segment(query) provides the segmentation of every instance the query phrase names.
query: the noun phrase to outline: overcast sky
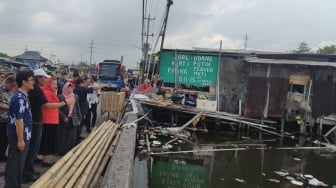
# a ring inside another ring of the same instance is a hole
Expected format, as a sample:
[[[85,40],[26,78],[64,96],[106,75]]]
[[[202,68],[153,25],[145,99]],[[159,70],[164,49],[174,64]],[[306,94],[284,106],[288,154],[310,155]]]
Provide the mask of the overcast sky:
[[[124,55],[124,62],[128,68],[133,68],[141,58],[141,46],[142,0],[0,0],[0,51],[11,56],[22,54],[26,48],[29,50],[40,51],[44,57],[59,60],[67,64],[83,61],[90,61],[90,44],[93,40],[93,49],[92,64],[107,59],[119,59]],[[244,37],[247,33],[247,48],[251,50],[264,50],[282,52],[287,52],[297,48],[300,42],[305,41],[314,51],[319,47],[336,43],[336,0],[173,0],[174,4],[170,8],[164,48],[179,49],[192,49],[192,47],[218,48],[222,39],[222,49],[244,49]],[[156,18],[149,25],[149,33],[155,36],[148,39],[152,47],[157,39],[166,6],[166,0],[147,0],[146,17]],[[158,43],[156,51],[160,48]]]

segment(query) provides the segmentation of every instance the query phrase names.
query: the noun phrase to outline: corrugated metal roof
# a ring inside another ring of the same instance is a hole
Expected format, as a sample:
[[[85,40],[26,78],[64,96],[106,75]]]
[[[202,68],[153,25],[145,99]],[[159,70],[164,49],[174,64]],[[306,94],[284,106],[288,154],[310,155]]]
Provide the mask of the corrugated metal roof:
[[[14,56],[14,58],[19,59],[34,60],[41,61],[45,61],[48,59],[46,58],[42,57],[38,51],[26,51],[22,54],[17,56]]]
[[[317,66],[323,66],[336,67],[336,63],[334,62],[328,62],[316,61],[312,61],[292,60],[274,59],[269,59],[253,57],[245,57],[244,60],[250,63],[270,64],[275,64],[292,65],[300,65]]]

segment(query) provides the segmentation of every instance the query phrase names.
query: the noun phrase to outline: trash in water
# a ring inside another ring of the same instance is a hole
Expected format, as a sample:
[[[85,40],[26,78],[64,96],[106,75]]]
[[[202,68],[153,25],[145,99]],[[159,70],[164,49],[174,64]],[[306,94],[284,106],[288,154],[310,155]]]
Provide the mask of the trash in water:
[[[187,163],[183,160],[179,160],[177,159],[173,161],[175,164],[180,164],[185,165]]]
[[[162,148],[165,149],[169,149],[173,148],[173,146],[169,144],[166,144],[162,145]]]
[[[155,139],[152,143],[152,146],[160,146],[161,144],[161,142],[156,140]]]
[[[266,174],[264,173],[262,173],[262,176],[266,176]]]
[[[301,161],[301,159],[299,158],[294,158],[295,161]]]
[[[223,177],[219,180],[224,181],[225,179]]]
[[[234,180],[240,183],[246,183],[246,181],[242,179],[236,178]]]
[[[316,178],[312,178],[314,179],[311,179],[308,181],[309,185],[316,186],[326,186],[324,187],[329,186],[323,182],[316,179]]]
[[[295,185],[302,186],[303,184],[303,182],[300,182],[296,180],[291,180],[290,182]]]
[[[283,177],[284,176],[290,175],[288,174],[290,173],[283,171],[275,171],[273,172]]]
[[[280,183],[280,180],[269,178],[271,179],[265,179],[268,181],[276,183]]]
[[[156,139],[157,137],[153,134],[151,134],[150,137],[150,139]]]
[[[314,178],[312,175],[306,174],[305,173],[304,177],[310,179]]]
[[[296,179],[290,176],[287,176],[284,178],[290,181],[292,181]]]

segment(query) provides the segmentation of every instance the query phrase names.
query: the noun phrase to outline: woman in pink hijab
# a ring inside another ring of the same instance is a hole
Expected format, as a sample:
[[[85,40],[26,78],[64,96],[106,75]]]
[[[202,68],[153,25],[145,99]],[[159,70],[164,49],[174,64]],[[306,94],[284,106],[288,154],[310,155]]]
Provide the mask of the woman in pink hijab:
[[[65,83],[62,89],[62,94],[58,96],[59,100],[62,101],[68,99],[72,100],[70,101],[76,101],[72,104],[69,104],[66,106],[61,107],[59,111],[59,123],[60,121],[58,132],[59,133],[58,138],[58,155],[63,155],[67,153],[70,149],[76,145],[76,134],[77,128],[80,123],[82,116],[80,112],[79,104],[77,95],[73,93],[73,89],[74,89],[71,83],[67,82],[68,83]]]

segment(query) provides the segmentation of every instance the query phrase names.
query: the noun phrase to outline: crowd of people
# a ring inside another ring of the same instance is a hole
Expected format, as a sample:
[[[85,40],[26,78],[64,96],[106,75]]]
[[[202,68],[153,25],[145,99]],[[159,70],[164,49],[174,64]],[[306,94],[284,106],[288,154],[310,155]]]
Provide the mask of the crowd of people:
[[[55,163],[50,159],[50,155],[57,155],[61,156],[65,154],[83,139],[81,136],[82,127],[86,125],[86,130],[89,134],[96,123],[97,115],[97,108],[99,101],[100,89],[109,86],[106,84],[98,85],[96,76],[79,75],[79,72],[73,72],[73,79],[68,79],[68,72],[63,71],[60,76],[56,76],[49,75],[42,69],[35,70],[23,70],[16,73],[16,75],[0,73],[0,161],[6,161],[5,176],[5,187],[21,187],[21,183],[26,183],[34,181],[38,178],[40,174],[34,167],[38,161],[44,167],[50,167]],[[38,155],[42,155],[42,159],[38,158]]]

